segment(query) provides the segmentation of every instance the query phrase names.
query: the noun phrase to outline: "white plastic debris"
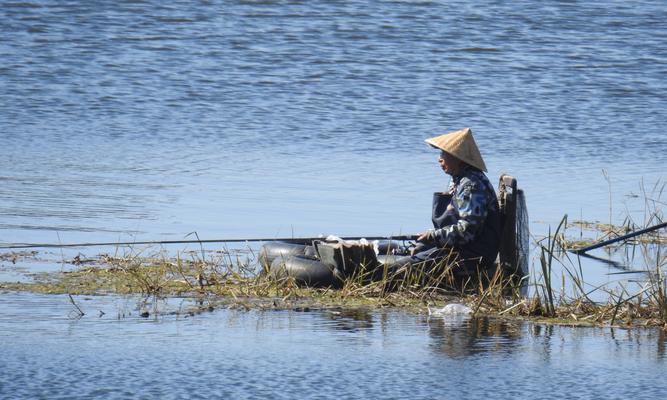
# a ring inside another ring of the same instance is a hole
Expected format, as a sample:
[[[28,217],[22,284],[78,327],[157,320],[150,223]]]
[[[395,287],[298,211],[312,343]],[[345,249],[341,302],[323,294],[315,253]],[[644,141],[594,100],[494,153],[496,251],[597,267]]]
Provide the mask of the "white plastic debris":
[[[325,241],[329,242],[333,242],[342,243],[348,245],[357,245],[368,246],[372,244],[367,239],[363,238],[356,240],[345,240],[338,236],[332,235],[330,235],[326,237]]]
[[[428,307],[429,315],[440,316],[455,316],[468,315],[472,313],[472,309],[466,305],[453,303],[445,305],[442,309],[432,308]]]
[[[343,239],[337,236],[333,235],[330,235],[326,237],[325,241],[330,242],[343,242]]]
[[[371,242],[371,243],[373,250],[377,257],[378,254],[379,256],[379,240],[375,240]]]

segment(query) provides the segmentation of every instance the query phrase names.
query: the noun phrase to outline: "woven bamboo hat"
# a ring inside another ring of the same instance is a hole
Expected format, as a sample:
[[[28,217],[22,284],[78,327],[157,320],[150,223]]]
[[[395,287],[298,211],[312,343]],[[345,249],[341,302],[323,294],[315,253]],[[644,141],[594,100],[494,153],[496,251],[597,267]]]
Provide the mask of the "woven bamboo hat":
[[[475,141],[470,128],[466,128],[452,132],[424,140],[425,142],[434,147],[442,150],[448,153],[470,165],[482,171],[487,172],[486,166]]]

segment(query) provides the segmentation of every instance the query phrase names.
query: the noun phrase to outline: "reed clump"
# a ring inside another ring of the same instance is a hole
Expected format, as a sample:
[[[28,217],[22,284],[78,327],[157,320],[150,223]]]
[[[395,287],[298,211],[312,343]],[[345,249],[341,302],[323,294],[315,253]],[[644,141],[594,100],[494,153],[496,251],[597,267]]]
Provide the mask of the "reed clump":
[[[644,274],[644,278],[622,281],[591,287],[584,280],[580,256],[568,253],[569,242],[565,237],[564,229],[567,225],[567,215],[561,222],[555,232],[551,233],[538,244],[540,255],[540,271],[534,275],[531,285],[535,295],[512,308],[512,312],[516,315],[576,324],[661,326],[667,330],[667,301],[666,294],[667,282],[664,271],[667,260],[661,246],[662,240],[647,240],[625,245],[639,247],[638,251],[644,258],[645,270],[628,272],[640,272]],[[557,285],[553,281],[555,263],[561,272],[561,291],[556,290]],[[566,280],[570,282],[570,294],[564,289]],[[593,297],[603,297],[607,297],[606,301],[594,301]]]
[[[333,288],[313,288],[300,285],[291,277],[276,279],[259,267],[257,258],[252,251],[232,251],[226,248],[216,251],[184,251],[172,256],[161,250],[131,249],[123,255],[101,255],[97,257],[70,260],[73,270],[36,274],[32,282],[16,283],[0,283],[0,288],[48,293],[81,294],[133,294],[156,297],[183,296],[212,299],[229,307],[252,308],[288,308],[300,310],[329,307],[398,307],[424,313],[432,305],[454,302],[467,304],[475,314],[536,320],[556,323],[598,325],[655,326],[667,328],[667,277],[664,272],[667,261],[662,247],[665,240],[657,232],[652,239],[623,243],[625,250],[643,257],[643,278],[592,287],[585,281],[580,256],[568,253],[571,243],[566,234],[566,228],[572,226],[564,216],[555,231],[536,242],[537,266],[528,278],[509,275],[501,268],[466,277],[456,274],[456,267],[445,261],[432,267],[425,264],[393,268],[362,265]],[[661,214],[656,210],[647,217],[648,222],[662,221]]]
[[[568,223],[562,228],[577,229],[579,234],[577,238],[569,237],[563,237],[563,248],[570,250],[582,248],[592,244],[610,239],[614,239],[649,226],[661,224],[664,220],[662,209],[664,202],[662,198],[667,186],[667,182],[658,181],[648,188],[642,180],[639,186],[640,195],[634,194],[627,196],[639,199],[643,202],[643,211],[640,222],[630,214],[625,216],[620,224],[611,224],[611,202],[610,206],[610,223],[605,223],[594,221],[576,220]],[[611,250],[624,248],[628,246],[649,245],[667,245],[667,237],[660,234],[659,229],[642,235],[629,238],[609,246]],[[590,237],[589,233],[593,233],[595,237]]]
[[[623,285],[613,288],[596,288],[609,296],[606,302],[593,301],[584,281],[580,265],[574,267],[566,262],[576,260],[563,251],[562,230],[566,223],[565,218],[554,233],[538,244],[540,252],[540,271],[531,277],[508,277],[502,269],[482,274],[476,279],[456,279],[452,266],[444,263],[435,267],[400,268],[392,271],[361,268],[342,282],[339,288],[314,288],[297,285],[293,278],[274,279],[257,268],[251,252],[242,257],[226,250],[211,254],[184,252],[170,258],[164,252],[148,255],[143,251],[117,256],[102,255],[91,265],[80,265],[73,270],[36,275],[31,283],[0,284],[5,289],[28,290],[45,293],[86,294],[135,294],[158,297],[185,296],[224,299],[227,306],[251,308],[396,307],[424,312],[428,305],[456,302],[469,305],[475,314],[534,319],[551,322],[574,324],[667,326],[667,280],[664,272],[665,258],[661,251],[657,258],[652,258],[653,268],[639,290],[633,293]],[[573,282],[571,294],[556,290],[553,278],[555,263],[559,263],[567,278]],[[534,292],[527,296],[527,288]]]

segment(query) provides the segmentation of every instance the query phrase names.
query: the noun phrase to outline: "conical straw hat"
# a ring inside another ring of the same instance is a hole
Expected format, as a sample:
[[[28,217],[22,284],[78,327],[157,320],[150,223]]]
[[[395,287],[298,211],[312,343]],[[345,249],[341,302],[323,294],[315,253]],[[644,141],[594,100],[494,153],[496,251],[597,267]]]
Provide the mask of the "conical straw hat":
[[[475,141],[470,128],[466,128],[452,132],[424,140],[425,142],[434,147],[442,150],[478,169],[485,172],[487,171],[486,167]]]

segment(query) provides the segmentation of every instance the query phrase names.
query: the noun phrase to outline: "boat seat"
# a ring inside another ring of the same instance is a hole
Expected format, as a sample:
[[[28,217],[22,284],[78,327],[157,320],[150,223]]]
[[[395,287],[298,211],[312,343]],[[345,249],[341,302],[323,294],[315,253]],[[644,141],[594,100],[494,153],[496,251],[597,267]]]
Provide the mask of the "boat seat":
[[[500,245],[498,259],[500,265],[507,273],[514,274],[524,275],[528,272],[524,270],[524,263],[518,250],[517,233],[517,198],[521,190],[517,188],[517,180],[513,177],[504,173],[499,180],[499,208],[501,220],[501,226]]]

